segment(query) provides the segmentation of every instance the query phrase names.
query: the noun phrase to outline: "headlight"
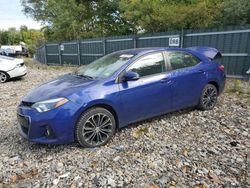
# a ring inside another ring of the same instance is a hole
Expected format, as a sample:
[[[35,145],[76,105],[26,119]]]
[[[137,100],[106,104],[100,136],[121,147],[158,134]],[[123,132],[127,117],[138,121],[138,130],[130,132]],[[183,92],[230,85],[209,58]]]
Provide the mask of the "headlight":
[[[25,63],[20,63],[18,64],[17,64],[15,68],[19,68],[23,66],[24,64]]]
[[[21,64],[17,64],[15,68],[20,68],[21,66]]]
[[[59,98],[55,99],[49,100],[38,102],[32,105],[32,108],[34,108],[39,112],[46,112],[53,109],[58,107],[68,102],[68,99],[64,98]]]

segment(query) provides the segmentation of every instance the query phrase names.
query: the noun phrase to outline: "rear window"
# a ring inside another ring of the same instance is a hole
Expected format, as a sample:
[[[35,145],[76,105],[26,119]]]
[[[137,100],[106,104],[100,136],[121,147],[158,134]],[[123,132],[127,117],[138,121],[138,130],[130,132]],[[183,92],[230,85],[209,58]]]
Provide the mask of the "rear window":
[[[169,61],[172,68],[172,70],[174,70],[184,68],[191,67],[196,65],[200,63],[200,60],[196,57],[189,53],[180,51],[168,51],[167,54],[168,61]]]

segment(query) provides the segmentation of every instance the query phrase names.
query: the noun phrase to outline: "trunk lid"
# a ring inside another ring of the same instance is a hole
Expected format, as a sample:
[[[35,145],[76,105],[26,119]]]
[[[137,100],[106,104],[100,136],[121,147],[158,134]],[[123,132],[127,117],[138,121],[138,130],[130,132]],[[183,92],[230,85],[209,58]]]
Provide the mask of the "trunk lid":
[[[220,51],[215,48],[209,47],[191,47],[187,48],[187,49],[197,52],[210,59],[213,60],[218,57],[221,57],[222,55]]]

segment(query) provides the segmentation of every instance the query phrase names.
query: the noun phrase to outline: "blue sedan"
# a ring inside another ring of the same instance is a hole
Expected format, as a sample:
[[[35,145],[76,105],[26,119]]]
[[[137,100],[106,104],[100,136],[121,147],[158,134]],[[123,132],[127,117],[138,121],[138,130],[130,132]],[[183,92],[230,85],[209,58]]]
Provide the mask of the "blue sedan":
[[[86,66],[80,67],[76,72],[64,75],[41,85],[29,92],[22,100],[18,108],[18,118],[20,134],[25,138],[33,142],[61,144],[77,141],[84,147],[97,147],[106,144],[114,135],[117,128],[121,128],[135,122],[143,120],[188,107],[195,106],[202,110],[212,110],[216,104],[218,95],[224,90],[225,80],[224,66],[214,61],[215,58],[220,56],[220,52],[214,48],[204,47],[193,47],[184,49],[174,48],[158,48],[136,49],[125,50],[112,53],[101,58]]]

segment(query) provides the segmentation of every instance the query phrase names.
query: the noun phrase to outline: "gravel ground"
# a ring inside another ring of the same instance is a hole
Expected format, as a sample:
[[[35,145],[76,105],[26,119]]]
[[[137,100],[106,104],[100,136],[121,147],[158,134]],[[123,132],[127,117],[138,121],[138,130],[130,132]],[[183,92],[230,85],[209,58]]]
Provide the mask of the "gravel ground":
[[[70,71],[70,68],[35,66],[29,66],[28,74],[23,79],[11,81],[0,85],[0,187],[98,187],[146,187],[150,188],[167,187],[195,187],[199,188],[212,187],[250,187],[250,95],[231,91],[232,80],[228,82],[227,89],[220,97],[217,105],[214,110],[204,112],[191,109],[187,109],[172,113],[133,125],[118,131],[115,137],[108,145],[93,149],[82,148],[76,143],[57,146],[35,144],[20,138],[17,128],[16,107],[21,99],[30,89],[47,80]],[[249,83],[245,83],[246,90],[250,91]]]

